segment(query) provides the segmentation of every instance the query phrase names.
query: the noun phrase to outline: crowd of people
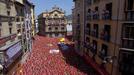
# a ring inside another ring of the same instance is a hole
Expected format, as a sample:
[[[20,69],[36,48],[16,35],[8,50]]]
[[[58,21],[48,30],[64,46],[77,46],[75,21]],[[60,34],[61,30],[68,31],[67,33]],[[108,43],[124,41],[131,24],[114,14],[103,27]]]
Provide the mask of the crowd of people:
[[[67,64],[66,58],[61,51],[57,54],[53,54],[49,53],[49,50],[54,49],[59,49],[58,45],[57,45],[59,41],[59,38],[51,38],[39,36],[36,36],[35,38],[35,42],[34,42],[32,51],[31,53],[24,64],[23,63],[22,68],[20,72],[23,74],[21,75],[89,75],[85,73],[83,72],[82,72],[72,65],[71,66],[68,62]],[[72,63],[76,64],[75,63],[77,64],[78,62],[74,60],[70,60],[75,62]],[[67,55],[71,57],[70,54],[67,54]],[[79,66],[79,65],[80,64],[76,65]]]

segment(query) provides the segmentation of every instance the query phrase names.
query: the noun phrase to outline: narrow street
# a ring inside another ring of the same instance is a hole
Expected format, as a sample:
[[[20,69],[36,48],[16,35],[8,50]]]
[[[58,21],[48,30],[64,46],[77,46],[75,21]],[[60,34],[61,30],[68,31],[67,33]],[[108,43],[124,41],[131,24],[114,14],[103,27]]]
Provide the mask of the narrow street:
[[[19,71],[19,75],[90,75],[91,69],[84,61],[83,59],[74,52],[73,48],[71,48],[65,51],[61,50],[60,49],[59,53],[50,53],[49,51],[52,49],[59,49],[57,43],[58,45],[59,39],[60,38],[51,38],[39,36],[38,35],[35,39],[32,52],[31,53],[29,57],[25,63],[24,63]]]

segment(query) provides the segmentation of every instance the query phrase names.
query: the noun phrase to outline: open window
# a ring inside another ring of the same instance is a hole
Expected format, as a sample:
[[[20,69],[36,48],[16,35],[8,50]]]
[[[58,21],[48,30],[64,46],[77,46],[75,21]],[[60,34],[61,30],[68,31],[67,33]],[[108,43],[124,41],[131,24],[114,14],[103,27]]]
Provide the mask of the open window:
[[[101,49],[99,53],[99,57],[103,60],[105,60],[106,56],[107,58],[108,52],[108,46],[104,44],[103,43]]]

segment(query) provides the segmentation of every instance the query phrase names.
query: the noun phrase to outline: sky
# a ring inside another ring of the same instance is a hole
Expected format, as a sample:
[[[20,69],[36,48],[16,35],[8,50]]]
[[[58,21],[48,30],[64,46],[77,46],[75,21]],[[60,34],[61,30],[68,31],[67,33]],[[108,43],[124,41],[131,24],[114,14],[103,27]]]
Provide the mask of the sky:
[[[46,10],[51,10],[52,7],[56,5],[57,6],[63,9],[64,11],[65,9],[66,15],[68,15],[72,13],[73,4],[73,0],[28,0],[31,2],[35,5],[35,15],[37,16]]]

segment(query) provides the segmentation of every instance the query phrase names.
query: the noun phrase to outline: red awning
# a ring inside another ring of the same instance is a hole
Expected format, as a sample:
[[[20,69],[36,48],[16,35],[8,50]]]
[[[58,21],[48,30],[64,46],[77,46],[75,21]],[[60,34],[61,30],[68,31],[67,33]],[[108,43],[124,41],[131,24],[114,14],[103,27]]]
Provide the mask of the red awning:
[[[109,73],[98,65],[98,64],[93,61],[92,58],[86,55],[84,55],[85,60],[86,58],[87,64],[88,62],[90,66],[91,64],[91,68],[92,66],[96,71],[97,72],[101,75],[109,75]]]

